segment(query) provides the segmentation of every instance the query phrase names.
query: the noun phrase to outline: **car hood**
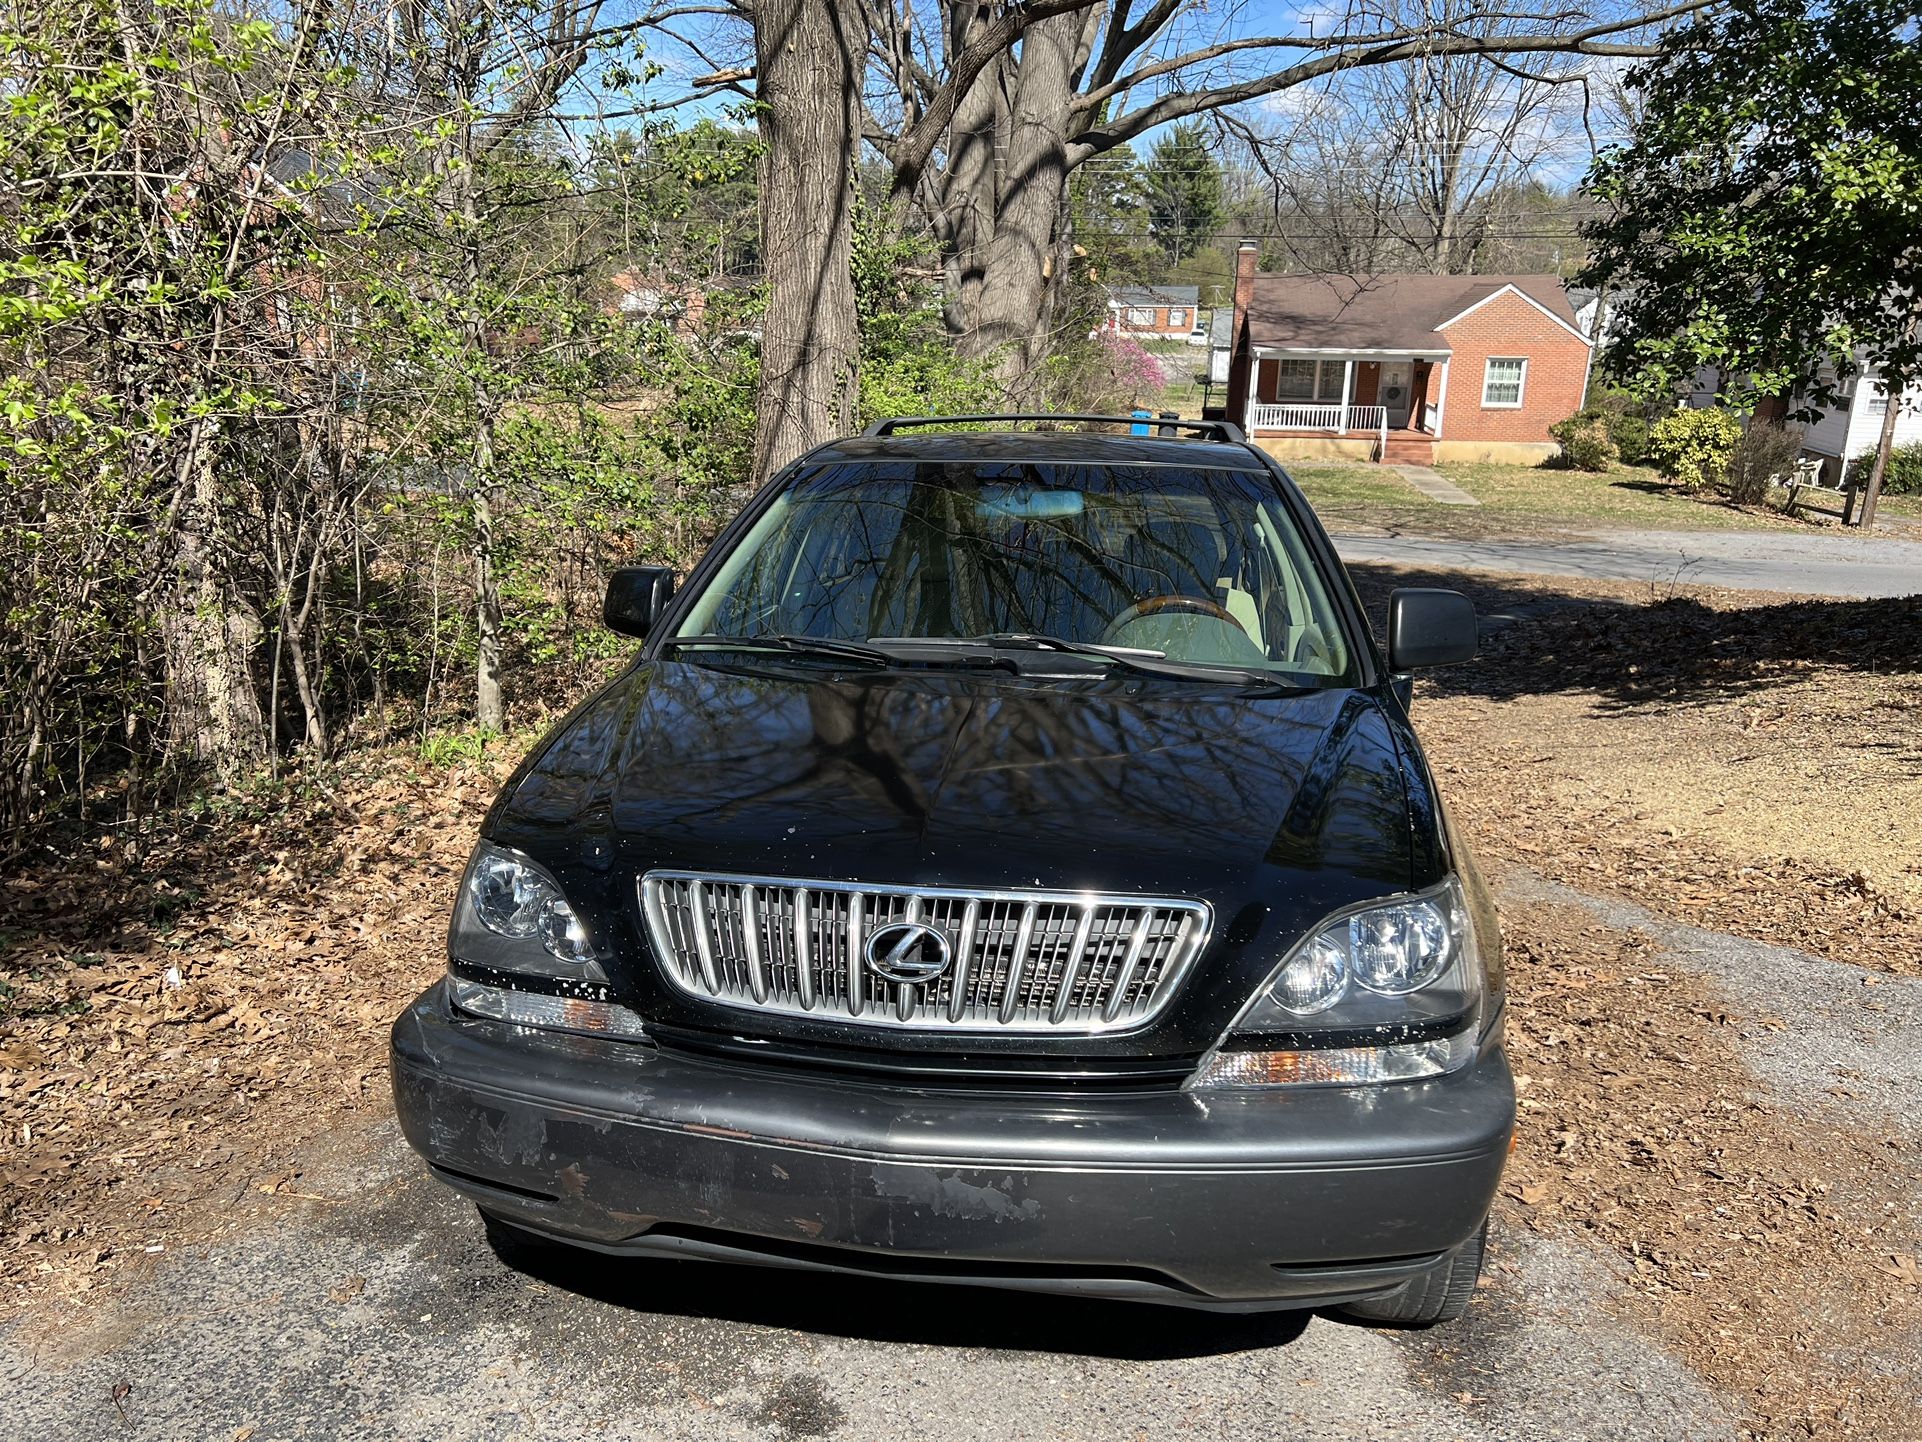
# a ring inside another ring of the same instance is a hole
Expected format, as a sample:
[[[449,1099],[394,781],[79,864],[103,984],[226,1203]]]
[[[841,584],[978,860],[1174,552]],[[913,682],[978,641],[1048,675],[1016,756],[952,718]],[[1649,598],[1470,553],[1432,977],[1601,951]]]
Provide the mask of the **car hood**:
[[[641,662],[577,709],[511,781],[487,821],[487,835],[548,865],[594,935],[610,939],[603,960],[615,988],[641,1010],[656,1038],[773,1058],[776,1047],[803,1064],[977,1066],[1158,1067],[1177,1077],[1216,1040],[1301,935],[1336,908],[1439,880],[1445,865],[1438,817],[1412,735],[1385,691],[1261,691],[1120,673],[1076,680],[945,670],[846,673],[772,658],[749,665],[713,660]],[[896,1030],[877,1037],[833,1018],[747,1013],[678,992],[651,959],[636,880],[656,867],[805,879],[1005,889],[1070,889],[1203,900],[1213,912],[1207,945],[1174,1002],[1145,1029],[1087,1037]]]
[[[845,674],[803,664],[741,667],[716,662],[658,661],[638,665],[574,715],[522,772],[490,822],[491,834],[554,865],[633,873],[659,867],[811,878],[965,886],[1067,888],[1204,898],[1228,915],[1281,894],[1324,912],[1354,899],[1416,885],[1405,742],[1398,722],[1375,694],[1347,689],[1261,692],[1131,675],[1071,680],[943,670]]]

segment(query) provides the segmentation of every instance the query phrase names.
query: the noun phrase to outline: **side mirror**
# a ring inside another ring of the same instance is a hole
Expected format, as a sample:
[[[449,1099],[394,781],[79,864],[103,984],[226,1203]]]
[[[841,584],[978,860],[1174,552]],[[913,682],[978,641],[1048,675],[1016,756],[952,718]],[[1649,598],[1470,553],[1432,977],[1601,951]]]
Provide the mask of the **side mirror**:
[[[666,610],[674,588],[672,571],[666,567],[635,566],[615,569],[610,576],[603,611],[604,625],[619,633],[644,638]]]
[[[1421,668],[1456,664],[1474,659],[1478,649],[1478,626],[1473,603],[1458,592],[1443,589],[1407,588],[1394,590],[1389,599],[1388,666],[1394,674]]]

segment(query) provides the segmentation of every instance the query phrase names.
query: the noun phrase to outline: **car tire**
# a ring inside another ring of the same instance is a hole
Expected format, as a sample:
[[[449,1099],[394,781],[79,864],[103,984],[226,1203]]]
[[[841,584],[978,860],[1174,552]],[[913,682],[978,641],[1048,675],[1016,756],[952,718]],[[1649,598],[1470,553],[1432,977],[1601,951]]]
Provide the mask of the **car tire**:
[[[1481,1271],[1489,1223],[1485,1220],[1476,1234],[1455,1250],[1444,1264],[1385,1295],[1343,1305],[1339,1310],[1348,1317],[1379,1324],[1406,1327],[1423,1327],[1460,1318],[1466,1310]]]

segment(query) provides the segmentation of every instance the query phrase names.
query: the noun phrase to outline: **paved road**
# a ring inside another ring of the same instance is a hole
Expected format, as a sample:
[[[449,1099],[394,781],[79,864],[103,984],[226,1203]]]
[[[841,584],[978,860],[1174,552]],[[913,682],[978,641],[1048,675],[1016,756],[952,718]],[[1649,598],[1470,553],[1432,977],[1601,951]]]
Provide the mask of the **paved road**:
[[[234,1236],[205,1251],[166,1257],[68,1326],[35,1320],[0,1329],[0,1440],[64,1438],[457,1442],[584,1438],[1012,1442],[1028,1439],[1418,1439],[1422,1442],[1688,1442],[1735,1437],[1733,1412],[1609,1299],[1617,1284],[1598,1256],[1512,1228],[1498,1232],[1487,1285],[1461,1325],[1397,1334],[1296,1314],[1232,1320],[1153,1308],[676,1263],[558,1256],[517,1272],[487,1249],[471,1211],[425,1175],[389,1123],[337,1139],[299,1178],[305,1198],[248,1194]],[[1791,1109],[1823,1099],[1839,1064],[1857,1065],[1889,1080],[1854,1105],[1899,1113],[1922,1068],[1922,983],[1880,977],[1881,1008],[1865,1031],[1857,969],[1663,922],[1621,902],[1601,902],[1522,876],[1512,894],[1588,905],[1606,924],[1648,932],[1674,965],[1727,987],[1732,1007],[1754,1015],[1796,1007],[1796,1029],[1752,1027],[1758,1083]]]
[[[1585,539],[1559,543],[1459,540],[1423,536],[1337,535],[1338,552],[1349,562],[1379,562],[1436,569],[1559,575],[1668,584],[1677,583],[1843,597],[1895,597],[1922,593],[1922,542],[1883,538],[1809,535],[1781,532],[1670,532],[1626,530],[1592,533]]]

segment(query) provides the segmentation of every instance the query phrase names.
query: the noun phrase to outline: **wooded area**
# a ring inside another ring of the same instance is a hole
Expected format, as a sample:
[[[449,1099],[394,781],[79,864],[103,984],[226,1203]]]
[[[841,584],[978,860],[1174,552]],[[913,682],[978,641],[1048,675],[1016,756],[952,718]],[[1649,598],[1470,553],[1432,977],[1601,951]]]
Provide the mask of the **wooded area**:
[[[744,488],[816,443],[879,415],[1006,405],[1103,407],[1132,401],[1127,359],[1093,338],[1106,284],[1222,274],[1235,237],[1260,236],[1270,263],[1294,268],[1571,269],[1584,258],[1574,161],[1637,123],[1620,66],[1703,6],[1490,9],[1476,0],[1373,0],[1270,34],[1255,11],[1172,0],[892,6],[797,0],[644,7],[613,0],[357,0],[252,9],[228,0],[93,0],[58,8],[8,0],[0,33],[6,236],[0,251],[0,611],[0,847],[57,814],[136,815],[160,788],[206,774],[231,783],[348,745],[507,719],[506,675],[584,675],[612,652],[591,614],[605,567],[624,559],[687,560]]]

